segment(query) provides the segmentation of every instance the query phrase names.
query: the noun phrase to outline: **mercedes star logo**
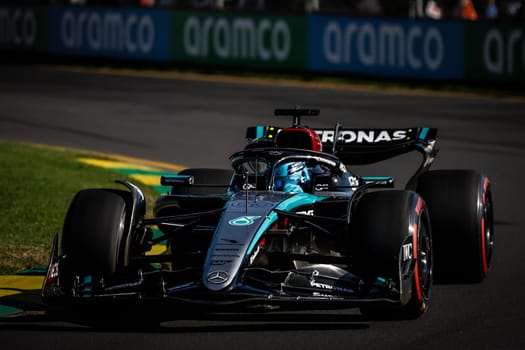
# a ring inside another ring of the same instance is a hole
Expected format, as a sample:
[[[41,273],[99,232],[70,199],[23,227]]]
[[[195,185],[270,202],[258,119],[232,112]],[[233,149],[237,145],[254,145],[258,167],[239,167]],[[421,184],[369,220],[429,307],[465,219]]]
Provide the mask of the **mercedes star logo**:
[[[207,279],[210,283],[216,284],[220,284],[225,283],[228,279],[229,276],[227,272],[221,271],[213,271],[209,273],[208,272]]]

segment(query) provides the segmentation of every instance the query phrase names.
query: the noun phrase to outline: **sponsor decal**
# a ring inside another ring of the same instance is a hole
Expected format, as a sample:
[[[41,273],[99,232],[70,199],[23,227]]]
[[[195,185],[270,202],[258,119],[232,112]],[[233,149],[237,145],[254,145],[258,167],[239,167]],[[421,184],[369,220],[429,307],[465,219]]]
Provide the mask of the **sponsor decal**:
[[[315,278],[316,277],[320,274],[318,270],[314,270],[312,273],[310,280],[310,286],[316,288],[329,290],[333,290],[333,286],[329,284],[317,282]]]
[[[461,78],[463,73],[462,67],[463,57],[463,36],[459,34],[463,29],[460,23],[451,23],[386,19],[370,19],[340,16],[312,15],[309,19],[310,44],[308,49],[309,53],[309,68],[314,70],[356,72],[378,75],[447,78]]]
[[[329,284],[316,282],[317,281],[312,279],[310,282],[310,286],[316,288],[329,290],[333,290],[333,286]]]
[[[257,245],[255,250],[252,254],[249,259],[249,265],[251,265],[255,260],[261,249],[261,245]]]
[[[402,253],[403,261],[407,261],[412,259],[413,257],[413,247],[412,243],[407,243],[409,244],[404,244],[402,247]]]
[[[359,178],[354,176],[350,176],[349,179],[350,186],[353,188],[358,187],[360,184],[360,182]]]
[[[267,208],[272,207],[276,204],[275,203],[269,201],[259,200],[256,202],[249,202],[248,204],[244,201],[235,201],[230,204],[230,207],[234,208],[239,207],[246,207],[244,206],[248,205],[248,207]]]
[[[327,61],[332,64],[351,63],[354,59],[364,66],[377,66],[401,68],[408,67],[416,71],[424,67],[432,71],[436,70],[443,64],[444,48],[444,39],[440,31],[434,27],[422,27],[418,25],[413,25],[405,29],[401,24],[384,22],[377,25],[367,22],[359,24],[355,22],[348,22],[345,26],[335,21],[331,21],[326,25],[323,35],[323,52]],[[356,57],[352,55],[352,43],[357,48]],[[414,48],[416,42],[420,43],[421,47],[418,53]]]
[[[168,25],[169,13],[159,10],[142,10],[129,8],[97,7],[84,6],[80,7],[72,7],[50,6],[50,51],[62,54],[99,55],[123,58],[145,58],[157,60],[166,60],[168,55],[168,33],[165,29]]]
[[[311,210],[307,210],[296,212],[296,214],[304,215],[309,216],[314,216],[314,211],[312,208]]]
[[[228,280],[229,276],[229,274],[227,272],[223,271],[213,271],[209,273],[208,272],[207,279],[208,281],[213,284],[220,284],[224,283]]]
[[[197,63],[207,65],[215,65],[219,64],[237,67],[273,68],[282,67],[296,69],[306,69],[307,53],[307,23],[306,16],[300,15],[274,15],[265,13],[253,14],[234,12],[189,11],[172,11],[170,15],[171,19],[170,28],[170,53],[175,61]],[[263,130],[255,129],[253,136],[262,135]],[[275,132],[269,131],[268,137]]]
[[[147,14],[135,15],[137,14],[126,14],[114,11],[77,11],[67,10],[62,15],[60,21],[60,39],[64,47],[71,49],[74,48],[88,48],[94,51],[106,50],[121,51],[132,53],[138,52],[147,53],[151,51],[155,41],[155,28],[153,19]]]
[[[220,266],[228,264],[232,262],[234,260],[212,260],[211,263],[212,266]]]
[[[329,184],[316,184],[314,187],[314,191],[319,192],[323,191],[327,191],[329,188]]]
[[[525,81],[525,28],[522,22],[478,22],[472,23],[465,23],[465,54],[464,61],[465,77],[470,80],[499,81],[510,81],[521,84]]]
[[[210,16],[203,18],[196,16],[191,16],[186,19],[183,29],[183,47],[187,55],[194,57],[208,57],[210,53],[222,59],[234,58],[266,61],[270,60],[285,61],[289,56],[291,49],[291,33],[288,24],[285,20],[264,18],[259,21],[252,17],[236,17],[231,19],[226,17],[214,17]]]
[[[228,223],[233,226],[248,226],[254,224],[254,221],[257,219],[261,218],[261,216],[243,216],[233,219],[231,219]]]
[[[522,66],[525,62],[525,36],[523,30],[520,28],[516,28],[508,33],[503,33],[499,28],[494,28],[487,33],[483,41],[483,61],[487,70],[491,73],[496,74],[512,74]]]
[[[320,282],[315,279],[320,275],[320,274],[318,270],[314,270],[310,278],[310,286],[314,288],[320,289],[333,292],[346,293],[354,293],[354,290],[341,286],[335,284],[323,283]],[[314,293],[314,295],[319,296],[323,296],[327,297],[331,296],[330,294]]]
[[[257,188],[255,184],[245,183],[244,183],[242,187],[243,190],[256,190]]]
[[[0,8],[0,44],[11,44],[17,46],[23,46],[30,47],[34,45],[37,37],[38,32],[37,17],[32,9],[22,9],[18,8],[10,10],[5,8]]]
[[[338,141],[345,143],[374,143],[398,141],[402,140],[409,139],[408,134],[409,130],[341,130],[338,135]],[[322,143],[334,142],[334,130],[316,130],[316,132],[319,136]]]

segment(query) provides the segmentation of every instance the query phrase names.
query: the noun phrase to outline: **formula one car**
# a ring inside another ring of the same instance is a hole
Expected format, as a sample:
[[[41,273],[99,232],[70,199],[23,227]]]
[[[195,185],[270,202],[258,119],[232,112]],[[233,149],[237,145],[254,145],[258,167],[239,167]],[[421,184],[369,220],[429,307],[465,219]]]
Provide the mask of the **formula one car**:
[[[161,183],[171,188],[170,193],[157,199],[151,217],[146,217],[145,199],[140,189],[130,182],[117,181],[128,189],[86,189],[77,193],[69,206],[61,235],[55,237],[49,265],[42,291],[44,301],[64,303],[127,300],[158,300],[186,304],[280,308],[342,308],[359,307],[362,313],[370,316],[387,314],[400,318],[417,318],[428,309],[433,281],[481,282],[491,267],[494,237],[491,188],[487,176],[471,170],[429,170],[437,152],[435,146],[437,130],[432,128],[379,129],[344,129],[338,124],[332,129],[312,129],[301,125],[301,117],[319,115],[319,109],[276,109],[275,114],[293,117],[293,126],[284,128],[266,126],[252,127],[247,130],[248,146],[230,157],[233,170],[209,169],[187,169],[175,175],[161,177]],[[395,189],[392,176],[358,176],[346,167],[377,162],[413,151],[422,154],[422,163],[403,189]],[[152,247],[164,241],[167,249],[154,255]]]

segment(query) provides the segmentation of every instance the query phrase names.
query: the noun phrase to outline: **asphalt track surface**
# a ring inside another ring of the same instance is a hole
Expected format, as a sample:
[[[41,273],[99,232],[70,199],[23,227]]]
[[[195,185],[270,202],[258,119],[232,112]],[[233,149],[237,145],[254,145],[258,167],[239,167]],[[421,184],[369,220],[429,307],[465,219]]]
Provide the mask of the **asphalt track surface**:
[[[523,214],[525,155],[525,103],[519,100],[413,92],[348,89],[232,81],[211,81],[172,77],[131,76],[126,74],[103,74],[3,65],[0,69],[0,139],[18,140],[119,154],[194,167],[228,167],[228,154],[243,147],[245,126],[267,124],[287,125],[289,120],[276,120],[272,115],[273,108],[300,105],[314,105],[321,108],[321,117],[307,123],[317,127],[332,127],[337,120],[347,127],[401,127],[424,126],[437,127],[440,152],[434,168],[471,168],[483,171],[491,177],[495,212],[496,252],[494,270],[483,284],[435,285],[430,310],[418,321],[372,321],[362,318],[357,310],[200,315],[174,313],[173,318],[158,325],[143,326],[120,322],[118,317],[107,322],[89,322],[59,314],[35,314],[0,322],[0,343],[3,349],[89,349],[100,348],[127,349],[201,349],[205,348],[262,349],[525,349],[525,303],[523,299],[525,284],[525,227]],[[402,158],[399,178],[409,171],[404,168],[408,160]]]

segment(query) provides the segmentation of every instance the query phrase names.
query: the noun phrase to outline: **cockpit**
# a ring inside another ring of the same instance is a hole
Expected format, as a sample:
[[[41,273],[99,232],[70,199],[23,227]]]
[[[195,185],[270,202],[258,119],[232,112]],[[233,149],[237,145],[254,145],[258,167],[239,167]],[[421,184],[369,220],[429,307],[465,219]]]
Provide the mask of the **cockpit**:
[[[288,111],[282,110],[283,115],[294,115],[294,124],[291,128],[280,129],[275,135],[269,131],[276,129],[271,127],[261,135],[257,132],[243,151],[235,153],[230,157],[235,173],[233,184],[234,191],[243,190],[274,191],[290,193],[342,192],[346,194],[354,190],[351,188],[352,176],[338,158],[331,154],[322,152],[322,144],[320,138],[314,130],[299,125],[299,116],[305,111],[299,110]]]
[[[236,153],[231,157],[233,167],[235,171],[233,191],[248,190],[264,191],[269,190],[290,193],[313,193],[326,191],[335,192],[346,192],[351,191],[350,180],[351,175],[341,163],[335,157],[315,152],[300,150],[270,148],[272,149],[252,149]]]

